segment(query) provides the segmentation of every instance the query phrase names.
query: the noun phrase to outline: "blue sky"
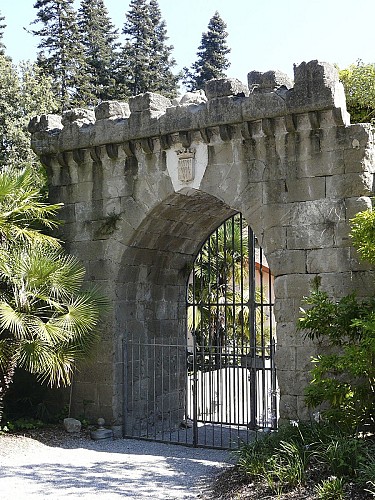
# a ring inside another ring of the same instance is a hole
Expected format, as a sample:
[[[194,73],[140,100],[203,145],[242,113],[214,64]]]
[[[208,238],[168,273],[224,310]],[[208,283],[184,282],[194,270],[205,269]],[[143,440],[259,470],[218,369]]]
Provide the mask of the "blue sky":
[[[201,39],[202,32],[206,31],[209,20],[217,9],[227,25],[231,66],[228,71],[228,76],[235,77],[245,82],[249,71],[253,70],[266,71],[270,69],[278,69],[293,77],[293,64],[314,59],[338,64],[341,69],[361,58],[365,63],[375,63],[373,25],[375,18],[375,0],[169,0],[159,0],[159,4],[166,23],[170,42],[174,47],[173,54],[178,64],[175,70],[192,65]],[[36,17],[35,0],[0,0],[0,11],[6,18],[7,27],[4,36],[7,52],[15,62],[22,60],[35,60],[37,39],[25,30]],[[126,0],[104,0],[114,25],[121,30],[130,1]]]

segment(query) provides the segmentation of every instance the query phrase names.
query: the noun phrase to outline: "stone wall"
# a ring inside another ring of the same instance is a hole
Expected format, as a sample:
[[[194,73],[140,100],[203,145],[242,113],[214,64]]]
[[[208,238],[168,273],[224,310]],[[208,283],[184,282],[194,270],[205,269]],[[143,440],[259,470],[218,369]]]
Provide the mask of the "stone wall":
[[[94,363],[82,367],[73,387],[73,399],[77,415],[84,398],[95,401],[90,408],[93,416],[103,416],[117,426],[124,423],[123,403],[128,367],[124,367],[123,344],[131,339],[183,343],[186,333],[186,283],[194,258],[207,236],[230,215],[240,211],[254,230],[275,277],[275,313],[277,324],[277,365],[280,390],[281,419],[306,418],[308,414],[303,402],[303,389],[307,381],[311,355],[316,354],[316,348],[295,331],[302,297],[308,294],[312,278],[319,275],[324,289],[336,298],[355,289],[361,297],[373,294],[373,271],[359,263],[348,236],[348,221],[357,212],[371,206],[375,160],[374,135],[369,124],[350,125],[343,90],[332,65],[312,61],[295,67],[294,86],[279,72],[249,72],[247,85],[232,79],[208,81],[205,93],[186,94],[178,103],[150,92],[130,99],[129,103],[103,102],[93,110],[70,110],[61,117],[54,115],[36,117],[30,124],[33,148],[48,168],[51,201],[64,201],[62,237],[87,268],[87,281],[101,284],[114,306],[106,319]],[[147,411],[140,395],[139,409],[125,409],[128,420]],[[140,372],[141,395],[147,393],[147,372]],[[176,407],[170,410],[179,413],[179,402],[176,396]]]

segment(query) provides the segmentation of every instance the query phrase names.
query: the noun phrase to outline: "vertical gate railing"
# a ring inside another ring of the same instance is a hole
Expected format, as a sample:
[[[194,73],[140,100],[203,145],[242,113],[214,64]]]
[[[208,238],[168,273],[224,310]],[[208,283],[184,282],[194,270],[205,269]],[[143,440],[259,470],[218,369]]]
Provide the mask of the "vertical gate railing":
[[[125,419],[124,434],[129,437],[190,445],[223,448],[237,448],[241,442],[249,442],[254,436],[254,431],[261,428],[276,428],[278,415],[278,391],[275,364],[275,332],[273,310],[273,279],[262,251],[251,229],[242,218],[240,213],[226,221],[208,238],[198,254],[187,287],[187,307],[188,327],[187,342],[178,343],[173,339],[152,340],[135,338],[130,334],[124,343],[125,384],[126,388],[124,408]]]
[[[252,431],[261,428],[275,428],[277,424],[278,409],[277,382],[274,358],[275,350],[273,307],[273,279],[262,251],[251,229],[244,221],[240,213],[229,219],[210,236],[198,254],[188,288],[188,312],[190,343],[192,347],[192,364],[188,375],[187,416],[193,423],[194,444],[227,447],[237,446],[239,441],[251,440]]]

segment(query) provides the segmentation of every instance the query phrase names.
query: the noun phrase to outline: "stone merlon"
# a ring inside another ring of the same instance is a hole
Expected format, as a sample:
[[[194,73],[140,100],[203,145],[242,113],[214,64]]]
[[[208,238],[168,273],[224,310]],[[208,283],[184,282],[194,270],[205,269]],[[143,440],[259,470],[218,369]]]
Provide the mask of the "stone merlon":
[[[263,73],[253,71],[248,74],[248,86],[235,79],[212,80],[206,83],[206,92],[189,93],[179,100],[172,101],[160,95],[147,92],[129,99],[129,104],[117,102],[102,102],[94,110],[78,109],[66,111],[62,117],[55,115],[44,115],[33,118],[28,126],[32,136],[31,142],[33,150],[42,157],[65,152],[111,144],[121,144],[142,139],[151,139],[157,137],[167,138],[172,134],[193,131],[200,131],[204,139],[209,141],[209,128],[275,118],[284,116],[287,130],[295,121],[294,117],[299,114],[333,109],[336,122],[344,125],[349,123],[349,116],[346,110],[344,91],[336,70],[332,65],[315,61],[311,61],[294,67],[294,87],[287,76],[277,71],[270,71]],[[163,142],[164,147],[168,147],[168,139]]]

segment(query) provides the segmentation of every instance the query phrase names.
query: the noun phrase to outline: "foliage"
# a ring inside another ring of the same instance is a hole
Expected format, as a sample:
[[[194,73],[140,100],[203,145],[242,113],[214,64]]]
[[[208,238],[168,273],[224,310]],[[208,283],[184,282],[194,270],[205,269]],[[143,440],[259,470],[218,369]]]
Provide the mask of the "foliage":
[[[249,263],[248,246],[249,240],[248,227],[240,216],[226,220],[206,241],[196,259],[193,270],[193,278],[188,289],[188,298],[191,305],[188,309],[188,328],[194,334],[199,345],[222,345],[226,342],[243,342],[262,345],[262,333],[266,344],[269,339],[270,332],[267,328],[267,316],[263,316],[259,307],[252,308],[252,302],[261,303],[261,290],[250,285]],[[251,336],[255,330],[257,343]]]
[[[198,49],[196,62],[192,63],[191,70],[185,67],[183,82],[189,91],[204,89],[206,81],[216,78],[223,78],[225,75],[225,71],[231,66],[226,56],[231,52],[227,45],[226,39],[228,35],[226,31],[226,25],[217,11],[211,19],[210,19],[207,32],[202,34],[201,43]]]
[[[353,243],[362,259],[367,261],[373,265],[375,264],[375,211],[370,210],[366,210],[356,214],[354,218],[351,221],[351,231],[350,235]]]
[[[316,493],[320,498],[329,500],[339,498],[348,483],[355,483],[360,488],[368,484],[369,471],[365,472],[366,467],[373,454],[373,442],[361,436],[348,435],[341,427],[324,422],[319,423],[297,422],[282,426],[276,431],[259,437],[256,441],[242,446],[237,453],[237,460],[238,466],[242,472],[246,473],[248,479],[256,483],[265,483],[273,493],[279,495],[296,487],[312,482],[316,483]]]
[[[39,0],[34,4],[34,8],[38,9],[37,16],[33,24],[37,24],[37,29],[32,30],[33,35],[39,36],[41,40],[38,46],[39,50],[37,63],[45,75],[51,77],[55,94],[60,111],[82,104],[80,96],[84,96],[88,85],[87,66],[84,56],[85,52],[79,34],[76,13],[74,9],[74,0]]]
[[[22,168],[27,165],[32,168],[40,186],[45,182],[43,175],[44,170],[30,146],[30,138],[27,128],[30,120],[33,116],[53,111],[56,107],[56,102],[53,97],[50,79],[44,76],[38,67],[29,63],[21,63],[19,67],[14,66],[9,59],[0,55],[0,167],[9,166],[16,168]]]
[[[305,392],[307,405],[313,408],[328,402],[328,407],[322,410],[322,415],[330,421],[342,424],[350,428],[362,428],[369,425],[374,427],[375,403],[375,305],[375,301],[361,302],[353,295],[346,296],[337,301],[330,299],[327,293],[322,291],[318,287],[304,300],[309,309],[302,309],[302,316],[299,320],[298,327],[305,332],[306,337],[315,340],[322,341],[329,350],[313,359],[314,366],[311,371],[312,379]]]
[[[375,64],[365,64],[359,59],[356,64],[352,64],[347,68],[339,71],[340,79],[344,86],[347,104],[347,108],[351,116],[352,123],[363,122],[369,122],[375,119]]]
[[[323,480],[321,483],[316,486],[315,491],[319,500],[344,500],[345,498],[344,483],[342,478],[337,478],[336,476],[332,476],[327,479]]]
[[[52,386],[69,385],[77,360],[87,355],[96,340],[95,329],[99,320],[99,315],[104,306],[104,300],[93,290],[85,292],[82,288],[85,271],[76,259],[63,253],[56,239],[43,233],[41,229],[56,227],[54,216],[60,205],[46,205],[38,200],[38,192],[31,183],[32,177],[29,171],[22,172],[3,170],[0,174],[0,373],[0,404],[13,380],[15,369],[20,367],[36,375],[39,381],[47,383]]]
[[[87,67],[87,72],[86,76],[88,80],[87,85],[84,89],[84,94],[79,97],[88,105],[97,105],[100,101],[113,99],[116,95],[115,85],[116,83],[116,75],[115,75],[117,55],[116,50],[118,46],[117,40],[118,34],[109,18],[108,11],[105,6],[103,0],[82,0],[78,13],[78,20],[79,32],[83,46],[84,56]]]
[[[169,97],[176,96],[178,78],[172,74],[171,69],[176,63],[171,56],[172,47],[166,44],[167,38],[165,21],[161,17],[160,9],[156,0],[131,0],[123,30],[126,40],[122,50],[119,71],[123,94],[134,96],[148,91],[153,92],[159,92]]]
[[[5,17],[2,15],[0,10],[0,55],[5,55],[5,48],[6,48],[3,42],[3,36],[5,27],[6,29],[6,24],[3,24],[5,20]]]

